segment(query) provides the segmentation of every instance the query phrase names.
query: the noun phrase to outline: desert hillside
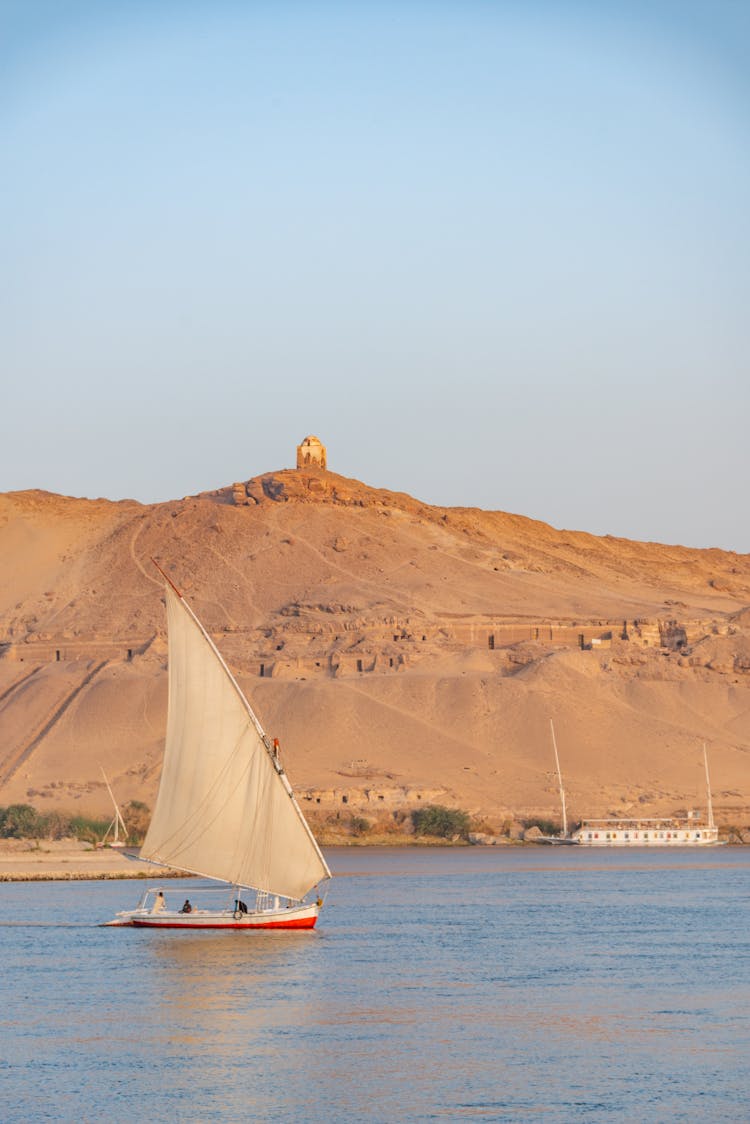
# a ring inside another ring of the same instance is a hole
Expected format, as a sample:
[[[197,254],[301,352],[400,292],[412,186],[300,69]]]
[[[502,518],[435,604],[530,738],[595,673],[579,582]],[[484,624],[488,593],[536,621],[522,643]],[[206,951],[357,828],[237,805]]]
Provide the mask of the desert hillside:
[[[150,559],[156,557],[187,597],[238,677],[270,735],[280,738],[288,772],[304,804],[320,815],[357,813],[375,820],[427,802],[455,804],[499,823],[512,816],[557,814],[549,718],[554,719],[572,817],[634,812],[653,815],[706,806],[701,744],[709,746],[715,807],[719,822],[747,824],[750,812],[750,556],[631,541],[560,530],[514,514],[432,506],[319,469],[276,471],[217,491],[159,505],[75,499],[37,491],[0,495],[0,802],[104,812],[109,806],[99,766],[106,770],[119,799],[154,801],[166,715],[166,634],[161,580]]]

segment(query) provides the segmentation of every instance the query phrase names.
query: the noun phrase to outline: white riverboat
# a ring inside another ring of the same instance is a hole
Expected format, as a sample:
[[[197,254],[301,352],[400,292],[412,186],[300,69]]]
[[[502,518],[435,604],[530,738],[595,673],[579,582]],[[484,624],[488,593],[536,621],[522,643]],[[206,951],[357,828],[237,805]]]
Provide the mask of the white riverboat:
[[[718,844],[718,828],[712,823],[701,823],[690,814],[683,818],[647,819],[585,819],[571,837],[579,846],[602,847],[630,847],[709,846]]]
[[[707,814],[703,823],[700,814],[690,811],[686,816],[656,819],[585,819],[571,837],[579,846],[600,847],[699,847],[719,845],[718,829],[714,821],[706,744],[703,749],[707,794]]]

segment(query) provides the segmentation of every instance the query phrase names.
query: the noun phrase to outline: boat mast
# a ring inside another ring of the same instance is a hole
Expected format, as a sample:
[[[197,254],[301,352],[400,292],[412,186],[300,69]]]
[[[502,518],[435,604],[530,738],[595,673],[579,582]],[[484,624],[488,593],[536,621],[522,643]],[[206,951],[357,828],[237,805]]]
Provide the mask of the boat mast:
[[[707,749],[705,741],[703,747],[704,762],[707,790],[708,825],[712,829],[714,825],[711,789],[707,756]]]
[[[562,832],[563,836],[568,836],[567,825],[565,795],[560,766],[553,722],[550,717],[550,724],[557,772],[559,784],[562,814]]]
[[[114,828],[114,839],[113,841],[116,846],[119,842],[119,827],[122,826],[125,840],[127,841],[127,830],[107,777],[102,765],[100,767],[106,786],[114,807],[115,813],[115,818],[107,833]]]

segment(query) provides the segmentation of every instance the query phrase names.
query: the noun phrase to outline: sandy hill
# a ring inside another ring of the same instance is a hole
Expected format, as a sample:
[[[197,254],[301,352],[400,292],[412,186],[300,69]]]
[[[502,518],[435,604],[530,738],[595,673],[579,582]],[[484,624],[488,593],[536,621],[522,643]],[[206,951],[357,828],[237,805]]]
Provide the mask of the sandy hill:
[[[159,505],[68,498],[38,491],[0,495],[0,804],[27,800],[42,808],[107,810],[101,763],[121,800],[154,800],[166,713],[166,639],[161,580],[149,559],[157,556],[214,637],[272,736],[280,737],[290,777],[306,803],[318,812],[387,816],[428,801],[458,804],[498,822],[512,815],[556,813],[557,801],[548,719],[554,718],[572,815],[669,813],[705,802],[700,746],[709,743],[717,814],[725,822],[749,822],[750,802],[750,556],[632,541],[559,530],[520,516],[474,509],[438,508],[322,470],[275,472],[210,493]]]

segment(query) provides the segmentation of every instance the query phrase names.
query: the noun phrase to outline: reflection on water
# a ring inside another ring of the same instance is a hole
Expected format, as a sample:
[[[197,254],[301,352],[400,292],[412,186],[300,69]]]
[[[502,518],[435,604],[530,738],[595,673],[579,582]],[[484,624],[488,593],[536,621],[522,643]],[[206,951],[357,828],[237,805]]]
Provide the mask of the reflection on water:
[[[140,1118],[149,1103],[167,1120],[416,1120],[478,1118],[505,1121],[746,1120],[750,1023],[750,859],[740,851],[602,856],[523,851],[356,851],[334,851],[329,857],[336,874],[319,929],[311,933],[163,933],[95,927],[138,894],[120,882],[0,885],[4,924],[0,927],[3,1120]],[[194,892],[197,883],[184,881],[173,892]]]

